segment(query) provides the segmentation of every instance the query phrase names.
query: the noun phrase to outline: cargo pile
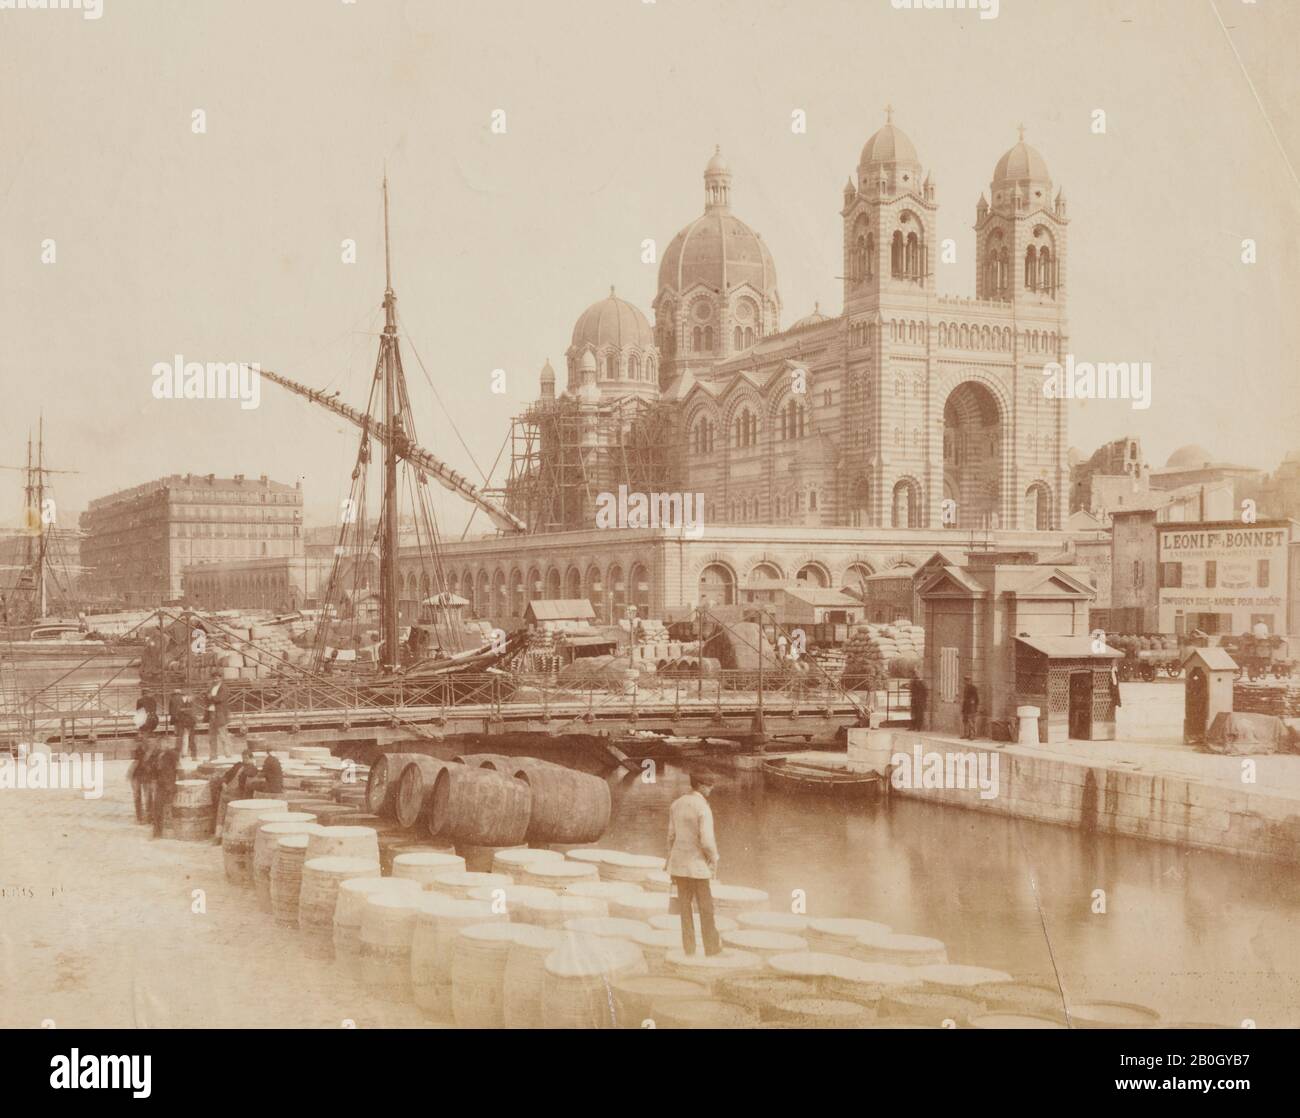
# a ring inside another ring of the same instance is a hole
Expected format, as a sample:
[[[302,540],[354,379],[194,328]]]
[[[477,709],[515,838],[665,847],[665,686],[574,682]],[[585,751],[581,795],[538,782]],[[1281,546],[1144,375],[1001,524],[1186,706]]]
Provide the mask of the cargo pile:
[[[854,628],[845,647],[844,683],[847,688],[868,685],[875,687],[883,686],[882,680],[889,676],[891,665],[913,661],[918,667],[925,654],[925,629],[903,619],[890,625],[863,624]]]

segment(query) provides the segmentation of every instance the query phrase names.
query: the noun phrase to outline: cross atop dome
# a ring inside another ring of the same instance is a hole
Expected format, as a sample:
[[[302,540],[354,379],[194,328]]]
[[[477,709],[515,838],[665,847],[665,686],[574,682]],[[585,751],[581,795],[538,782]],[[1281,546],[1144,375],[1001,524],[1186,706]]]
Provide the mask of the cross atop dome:
[[[1020,142],[1023,142],[1025,137],[1025,127],[1023,123],[1018,125],[1018,138]]]
[[[885,107],[886,117],[886,123],[892,123],[892,118],[893,108],[892,103],[887,103]]]

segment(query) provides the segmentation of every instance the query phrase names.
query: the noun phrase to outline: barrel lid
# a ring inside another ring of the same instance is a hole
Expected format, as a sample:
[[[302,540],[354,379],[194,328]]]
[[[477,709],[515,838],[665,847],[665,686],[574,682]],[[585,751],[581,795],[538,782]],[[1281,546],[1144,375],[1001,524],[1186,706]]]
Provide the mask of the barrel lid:
[[[412,866],[444,866],[449,869],[464,868],[464,859],[458,855],[439,852],[422,852],[410,851],[396,854],[393,859],[393,865]]]
[[[611,856],[622,856],[624,852],[608,849],[584,847],[567,851],[566,856],[570,861],[589,864],[599,864]]]
[[[762,957],[736,948],[724,948],[718,953],[714,955],[698,953],[688,956],[680,948],[668,952],[665,958],[666,962],[673,965],[721,971],[762,968],[764,961]]]
[[[728,1027],[752,1027],[758,1025],[759,1015],[757,1011],[740,1003],[706,997],[674,998],[656,1007],[655,1012],[664,1019],[684,1022],[705,1027],[723,1028]]]
[[[310,834],[305,832],[298,832],[283,836],[277,840],[277,846],[290,849],[305,849],[307,847]]]
[[[607,901],[600,898],[579,896],[564,893],[555,895],[544,901],[540,899],[530,904],[544,911],[568,916],[572,918],[585,917],[603,917],[608,915]]]
[[[741,927],[791,933],[799,933],[808,928],[808,917],[791,913],[766,911],[752,911],[738,914],[736,918]]]
[[[680,914],[658,913],[648,917],[648,922],[653,928],[674,931],[680,935],[681,923]],[[714,920],[715,928],[719,933],[737,930],[738,926],[737,921],[729,917],[715,914]]]
[[[875,934],[879,935],[890,934],[892,930],[888,925],[863,919],[845,918],[816,918],[809,921],[809,930],[818,934],[856,940],[863,936]]]
[[[375,876],[352,878],[340,883],[340,891],[364,895],[388,891],[413,893],[417,898],[425,896],[418,882],[412,879]]]
[[[722,934],[722,941],[728,946],[746,950],[781,952],[808,950],[807,941],[801,937],[790,934],[759,929],[741,929]]]
[[[629,853],[618,851],[608,851],[601,860],[603,864],[607,864],[629,868],[644,868],[650,870],[664,870],[666,862],[664,858]]]
[[[515,923],[508,925],[515,930],[515,944],[521,947],[534,950],[554,950],[563,944],[564,936],[561,931],[532,924]]]
[[[780,974],[792,975],[798,977],[821,977],[835,973],[836,961],[842,957],[828,953],[813,951],[801,951],[769,956],[766,961],[768,967]]]
[[[451,869],[433,876],[432,881],[441,884],[463,887],[505,887],[513,884],[513,880],[509,875],[484,872]]]
[[[422,890],[418,900],[417,911],[433,916],[460,917],[476,916],[490,919],[493,915],[491,903],[483,900],[454,897]]]
[[[564,888],[567,895],[606,898],[623,898],[644,893],[641,886],[634,882],[623,882],[582,880],[568,883]]]
[[[458,934],[466,939],[487,942],[513,941],[517,940],[517,928],[521,925],[517,925],[504,921],[496,921],[464,926],[458,929]]]
[[[943,951],[946,945],[941,940],[929,937],[891,932],[892,933],[869,933],[859,937],[857,943],[866,947],[872,947],[890,951],[907,951],[911,952],[932,951]]]
[[[565,934],[562,944],[546,958],[544,965],[547,972],[557,977],[566,978],[594,977],[644,966],[644,957],[639,946],[626,940],[578,933]]]
[[[266,811],[287,811],[287,801],[268,799],[242,799],[230,801],[227,805],[227,811],[247,811],[256,809]]]
[[[280,821],[266,822],[259,828],[259,832],[274,835],[289,835],[300,834],[309,836],[318,832],[320,829],[308,816],[307,820]]]
[[[329,874],[362,873],[370,870],[379,873],[379,865],[377,861],[369,859],[339,856],[324,856],[308,860],[304,866],[304,870],[312,870],[316,872]]]
[[[514,903],[525,907],[532,902],[544,904],[556,896],[555,892],[543,887],[520,884],[511,884],[507,886],[480,886],[469,890],[468,894],[471,899],[492,901],[503,895],[508,905]]]
[[[1098,1000],[1070,1005],[1069,1011],[1071,1019],[1083,1022],[1092,1022],[1131,1027],[1153,1024],[1159,1021],[1159,1014],[1153,1009],[1133,1003]]]
[[[681,944],[681,937],[680,930],[672,930],[655,928],[647,925],[644,929],[634,934],[631,938],[643,947],[651,947],[667,949],[679,948]]]
[[[715,902],[728,903],[756,903],[766,904],[770,900],[767,892],[756,888],[718,883],[714,882],[710,887],[710,891]]]
[[[666,891],[671,888],[672,880],[670,875],[664,870],[650,870],[643,879],[642,883],[650,886],[658,891]]]
[[[284,811],[264,813],[258,816],[264,826],[282,823],[313,823],[316,817],[313,813],[288,811]]]
[[[327,837],[334,838],[350,838],[363,837],[376,834],[374,828],[363,826],[337,825],[323,825],[320,832]]]
[[[381,909],[399,909],[415,912],[422,894],[422,890],[411,891],[401,890],[383,889],[365,893],[367,905]]]
[[[542,848],[516,847],[497,851],[494,855],[494,859],[508,865],[523,865],[539,861],[563,861],[564,855],[560,852]]]
[[[572,880],[587,877],[592,877],[596,871],[595,864],[586,864],[563,861],[543,861],[532,863],[526,867],[526,872],[536,877]]]
[[[631,938],[641,931],[649,930],[649,925],[639,921],[614,917],[577,917],[565,922],[563,930],[608,937]]]
[[[912,968],[914,974],[928,985],[971,987],[984,983],[1012,981],[1012,976],[1004,972],[985,967],[951,964],[932,964]]]
[[[870,1009],[858,1002],[845,999],[814,997],[788,999],[781,1007],[785,1012],[831,1020],[844,1020],[859,1019],[871,1016]]]
[[[619,896],[609,898],[615,905],[650,915],[655,914],[666,914],[669,906],[669,898],[667,894],[642,892],[637,894]]]
[[[852,983],[860,983],[901,988],[906,987],[919,987],[922,981],[914,974],[915,968],[886,963],[867,962],[843,956],[829,956],[833,961],[826,972],[828,976]]]

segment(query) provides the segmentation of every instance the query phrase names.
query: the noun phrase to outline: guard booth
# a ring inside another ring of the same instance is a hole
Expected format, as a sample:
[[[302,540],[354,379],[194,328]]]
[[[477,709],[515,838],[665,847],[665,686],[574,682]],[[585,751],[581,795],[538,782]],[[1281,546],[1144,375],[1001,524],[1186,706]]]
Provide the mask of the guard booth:
[[[1039,721],[1039,742],[1061,742],[1069,740],[1114,740],[1116,736],[1116,703],[1118,684],[1113,669],[1124,653],[1104,645],[1098,647],[1090,636],[1059,636],[1025,637],[1016,637],[1015,689],[1018,705],[1037,706],[1043,714]]]
[[[1192,648],[1184,659],[1185,677],[1185,700],[1184,741],[1189,744],[1204,744],[1209,727],[1218,713],[1233,711],[1233,686],[1239,667],[1232,657],[1221,647]]]

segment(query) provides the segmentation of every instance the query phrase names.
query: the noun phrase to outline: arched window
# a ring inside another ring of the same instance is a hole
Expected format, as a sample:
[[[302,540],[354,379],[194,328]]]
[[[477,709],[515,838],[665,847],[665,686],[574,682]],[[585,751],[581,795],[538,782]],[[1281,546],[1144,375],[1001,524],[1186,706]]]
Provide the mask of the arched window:
[[[920,277],[922,271],[921,264],[920,241],[915,233],[909,233],[906,241],[905,256],[905,266],[906,274],[909,278],[916,279]]]
[[[701,352],[702,346],[703,333],[701,327],[695,326],[692,332],[692,352]]]
[[[1031,245],[1026,248],[1024,268],[1024,284],[1026,288],[1032,290],[1036,288],[1037,274],[1036,248]]]
[[[896,278],[904,275],[904,256],[905,252],[902,231],[894,231],[891,243],[891,276]]]
[[[866,246],[865,271],[866,278],[870,278],[874,277],[875,245],[874,234],[868,234]]]
[[[812,490],[809,494],[809,511],[816,511],[818,506],[817,503],[817,490]]]
[[[1040,290],[1049,293],[1053,291],[1055,285],[1053,275],[1053,260],[1051,250],[1045,246],[1039,251],[1038,264],[1038,286]]]
[[[605,378],[610,381],[618,378],[618,364],[616,355],[612,354],[607,356],[605,364]]]
[[[739,350],[743,348],[744,340],[743,330],[740,326],[736,326],[733,333],[733,348]]]
[[[750,348],[754,345],[755,339],[754,328],[746,326],[744,330],[744,348]]]
[[[713,327],[710,325],[704,327],[704,348],[706,352],[713,352],[714,347],[713,342]]]

